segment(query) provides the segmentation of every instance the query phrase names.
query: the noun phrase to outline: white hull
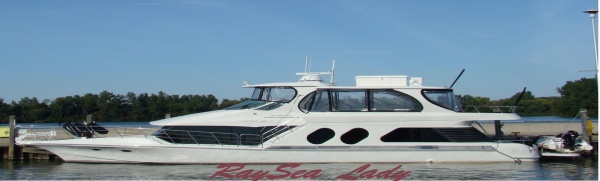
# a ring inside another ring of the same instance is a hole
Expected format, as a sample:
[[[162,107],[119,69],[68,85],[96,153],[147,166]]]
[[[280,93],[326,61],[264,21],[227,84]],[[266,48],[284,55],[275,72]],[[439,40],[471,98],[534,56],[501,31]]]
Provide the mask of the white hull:
[[[578,157],[586,151],[590,151],[594,148],[586,142],[578,138],[574,139],[575,143],[573,145],[572,149],[565,147],[564,143],[564,139],[554,136],[540,136],[534,145],[538,147],[541,156],[546,157]]]
[[[537,151],[524,145],[509,143],[425,143],[416,145],[374,146],[362,146],[358,147],[340,146],[333,147],[281,146],[269,148],[257,147],[215,146],[184,145],[159,143],[149,139],[141,138],[124,139],[120,138],[87,139],[91,142],[100,141],[118,143],[116,144],[106,144],[92,143],[96,145],[74,144],[70,140],[43,142],[24,142],[23,145],[35,146],[52,152],[67,162],[121,163],[201,164],[240,163],[337,163],[341,162],[356,163],[387,163],[410,162],[502,162],[525,161],[537,161],[539,157]],[[118,145],[120,140],[127,140],[129,145]],[[135,145],[130,143],[139,143]]]

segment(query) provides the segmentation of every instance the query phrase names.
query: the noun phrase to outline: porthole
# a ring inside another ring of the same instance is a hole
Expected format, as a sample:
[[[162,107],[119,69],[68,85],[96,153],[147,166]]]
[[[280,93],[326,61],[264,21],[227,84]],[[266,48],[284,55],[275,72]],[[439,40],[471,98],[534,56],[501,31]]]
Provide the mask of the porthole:
[[[307,136],[307,141],[313,144],[320,144],[324,143],[329,140],[335,136],[335,132],[331,129],[327,128],[321,128],[313,132]]]
[[[362,128],[355,128],[341,135],[341,141],[347,144],[355,144],[359,142],[368,137],[369,134],[368,131]]]

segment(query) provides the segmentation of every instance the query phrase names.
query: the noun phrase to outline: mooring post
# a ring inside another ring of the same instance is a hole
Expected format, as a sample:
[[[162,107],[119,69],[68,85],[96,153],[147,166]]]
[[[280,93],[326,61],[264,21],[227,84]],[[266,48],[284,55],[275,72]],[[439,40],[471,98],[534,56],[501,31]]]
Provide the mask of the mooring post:
[[[15,116],[10,116],[9,119],[9,137],[8,152],[8,156],[7,154],[8,160],[11,160],[15,159],[16,152],[15,151]]]
[[[171,115],[172,114],[168,113],[165,115],[165,119],[167,119],[171,117]]]
[[[580,136],[587,142],[591,144],[592,138],[592,129],[591,120],[588,118],[587,109],[580,109],[581,120],[582,126],[581,134]]]

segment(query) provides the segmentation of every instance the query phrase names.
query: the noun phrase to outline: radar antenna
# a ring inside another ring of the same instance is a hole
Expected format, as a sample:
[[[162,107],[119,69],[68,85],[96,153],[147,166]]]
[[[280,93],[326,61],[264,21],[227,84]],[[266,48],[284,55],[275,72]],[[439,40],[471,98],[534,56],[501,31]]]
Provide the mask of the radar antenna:
[[[324,75],[331,75],[330,83],[331,85],[335,84],[334,80],[335,60],[331,60],[333,61],[333,64],[331,70],[327,72],[310,72],[310,66],[308,58],[308,56],[306,56],[305,63],[305,72],[303,73],[296,73],[296,75],[299,75],[303,77],[298,80],[302,82],[305,81],[318,81],[323,82],[322,78],[319,76]]]

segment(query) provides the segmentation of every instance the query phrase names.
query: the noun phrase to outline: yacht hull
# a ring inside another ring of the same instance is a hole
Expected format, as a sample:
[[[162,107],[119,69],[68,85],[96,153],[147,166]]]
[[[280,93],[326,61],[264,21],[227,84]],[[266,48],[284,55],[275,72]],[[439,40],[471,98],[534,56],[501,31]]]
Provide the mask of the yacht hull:
[[[41,148],[54,153],[66,162],[120,163],[146,163],[169,164],[210,164],[233,163],[263,164],[278,163],[377,163],[422,162],[504,162],[537,161],[539,157],[536,149],[521,144],[505,143],[458,143],[397,145],[391,146],[287,146],[253,147],[223,146],[219,145],[211,146],[173,144],[157,142],[151,139],[139,138],[124,139],[129,143],[121,142],[122,138],[117,139],[103,138],[104,139],[71,140],[35,142],[26,142],[22,144]]]

